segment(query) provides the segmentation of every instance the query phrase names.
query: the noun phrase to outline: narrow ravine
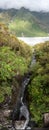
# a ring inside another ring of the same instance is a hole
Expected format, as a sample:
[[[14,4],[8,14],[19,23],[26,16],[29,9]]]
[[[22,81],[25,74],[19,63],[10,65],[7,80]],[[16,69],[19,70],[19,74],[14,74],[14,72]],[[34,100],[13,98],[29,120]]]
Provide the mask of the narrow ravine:
[[[25,122],[22,128],[20,128],[20,126],[17,127],[17,129],[25,129],[27,126],[29,122],[29,112],[26,104],[24,100],[24,93],[26,88],[29,83],[31,78],[31,74],[30,73],[26,74],[26,78],[25,76],[22,83],[22,86],[18,97],[17,102],[14,108],[12,115],[12,121],[15,128],[15,120],[21,121],[19,120],[24,119]]]
[[[25,129],[23,130],[27,129],[31,129],[32,128],[27,125],[29,125],[30,115],[27,104],[25,99],[25,95],[26,89],[31,80],[32,72],[30,72],[30,69],[33,64],[35,64],[36,60],[35,59],[35,55],[33,55],[31,62],[29,66],[29,70],[27,74],[26,72],[22,78],[21,86],[19,92],[17,100],[15,104],[14,108],[10,109],[12,108],[9,108],[9,105],[11,101],[11,100],[12,99],[7,97],[6,103],[2,105],[1,103],[0,105],[0,109],[1,107],[0,112],[0,130],[14,130],[21,129],[19,130]]]
[[[32,57],[31,62],[29,66],[29,70],[27,74],[26,72],[22,78],[21,86],[19,92],[17,99],[17,100],[13,109],[13,110],[9,108],[9,104],[11,101],[11,99],[9,98],[7,103],[5,104],[4,105],[2,109],[1,107],[0,116],[0,130],[34,130],[32,129],[37,130],[43,130],[44,128],[39,129],[41,128],[35,128],[33,127],[36,126],[36,124],[34,121],[35,120],[31,121],[30,119],[30,115],[28,107],[26,100],[25,96],[26,97],[27,90],[26,92],[28,86],[30,83],[32,79],[32,71],[30,71],[32,66],[34,66],[36,63],[35,52],[34,52]],[[45,118],[47,116],[45,113]],[[49,128],[47,129],[46,127],[46,130],[48,130]],[[35,123],[35,124],[34,126],[34,123]]]
[[[27,74],[26,73],[22,81],[22,84],[21,84],[21,89],[17,100],[17,102],[13,110],[13,112],[12,112],[12,125],[13,125],[13,127],[17,130],[17,129],[24,129],[25,130],[25,129],[31,129],[31,127],[28,127],[29,121],[30,120],[29,118],[30,118],[30,114],[29,114],[29,111],[26,103],[24,97],[25,95],[24,94],[25,94],[26,87],[27,87],[31,79],[31,76],[32,76],[32,72],[29,72]],[[33,66],[36,63],[35,54],[33,55],[30,65],[29,65],[29,70],[31,68],[31,66]],[[17,122],[17,121],[20,122],[21,121],[20,125],[17,124],[17,123],[16,123],[17,125],[15,126],[15,122]],[[22,121],[25,121],[23,122],[24,123],[23,126],[21,125]],[[23,120],[21,121],[21,120]]]

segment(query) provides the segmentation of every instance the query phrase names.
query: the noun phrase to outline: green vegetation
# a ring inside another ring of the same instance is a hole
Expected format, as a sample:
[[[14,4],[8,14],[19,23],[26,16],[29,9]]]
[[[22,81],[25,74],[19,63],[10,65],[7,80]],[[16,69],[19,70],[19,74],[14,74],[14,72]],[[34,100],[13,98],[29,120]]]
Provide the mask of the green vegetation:
[[[1,85],[0,83],[1,86],[0,87],[1,91],[0,89],[1,93],[0,91],[1,95],[0,94],[1,98],[0,96],[1,100],[0,98],[1,102],[3,99],[3,95],[8,94],[11,92],[10,89],[11,86],[10,85],[12,84],[8,83],[10,79],[11,80],[13,77],[13,76],[17,75],[17,73],[21,74],[21,75],[25,74],[23,73],[27,71],[27,64],[25,58],[24,58],[20,56],[16,56],[16,54],[9,48],[11,47],[9,47],[4,46],[0,48],[0,79]],[[5,85],[5,87],[3,83],[7,84]]]
[[[28,71],[28,63],[30,62],[31,54],[32,52],[30,47],[24,43],[19,41],[18,40],[14,35],[10,34],[10,31],[9,33],[7,26],[6,28],[5,24],[0,23],[0,102],[3,102],[6,94],[10,96],[12,93],[12,85],[13,77],[18,74],[18,75],[22,75],[20,76],[24,75],[24,73]],[[16,86],[17,88],[17,85]]]
[[[3,22],[4,21],[8,26],[9,30],[15,34],[17,35],[15,36],[21,36],[19,37],[23,36],[27,37],[40,36],[48,36],[49,32],[49,25],[48,27],[49,23],[49,13],[37,12],[32,12],[24,8],[22,8],[18,10],[15,9],[3,10],[0,11],[0,21]]]
[[[38,45],[35,46],[35,50],[36,58],[37,62],[36,63],[32,68],[33,74],[32,75],[32,79],[30,85],[28,87],[28,93],[27,96],[29,97],[27,97],[29,101],[29,107],[32,119],[33,119],[37,122],[39,126],[42,126],[43,118],[43,113],[48,112],[49,112],[49,42],[46,42],[46,43]]]
[[[42,36],[47,36],[46,32],[43,31],[45,30],[42,30],[38,24],[34,23],[34,20],[33,23],[28,20],[25,20],[18,18],[11,23],[9,23],[9,29],[14,32],[17,36],[24,36],[22,35],[26,36],[30,36],[28,37],[33,36],[41,36],[44,35]]]
[[[8,28],[5,24],[1,23],[0,24],[0,103],[2,103],[6,101],[6,96],[12,97],[13,95],[12,96],[13,87],[17,89],[14,90],[16,90],[14,94],[15,95],[15,93],[18,94],[19,87],[21,87],[21,85],[19,85],[21,81],[20,80],[25,73],[28,72],[28,67],[31,59],[32,53],[32,48],[24,43],[18,40],[15,35],[11,34]],[[34,51],[35,49],[35,53],[36,61],[35,65],[30,68],[32,72],[32,77],[30,85],[28,86],[27,95],[27,99],[29,104],[28,104],[31,116],[31,118],[37,122],[40,127],[42,125],[43,115],[44,112],[49,112],[49,42],[45,42],[44,44],[35,45],[33,48]],[[26,25],[24,22],[23,20],[23,22],[24,26],[29,26],[29,25],[26,21]],[[14,101],[16,97],[14,96],[14,99],[11,99]],[[18,25],[20,22],[19,20]],[[38,26],[35,27],[38,28]],[[17,20],[16,21],[17,23]]]

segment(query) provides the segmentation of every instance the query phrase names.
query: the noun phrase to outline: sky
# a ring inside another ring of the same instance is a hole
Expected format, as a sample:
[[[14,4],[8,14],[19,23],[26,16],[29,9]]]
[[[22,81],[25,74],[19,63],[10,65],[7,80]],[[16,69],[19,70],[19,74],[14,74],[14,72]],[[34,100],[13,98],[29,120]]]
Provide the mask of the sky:
[[[4,8],[5,9],[10,8],[14,8],[18,9],[22,7],[24,7],[31,10],[32,11],[42,11],[49,12],[49,0],[0,0],[0,8]]]

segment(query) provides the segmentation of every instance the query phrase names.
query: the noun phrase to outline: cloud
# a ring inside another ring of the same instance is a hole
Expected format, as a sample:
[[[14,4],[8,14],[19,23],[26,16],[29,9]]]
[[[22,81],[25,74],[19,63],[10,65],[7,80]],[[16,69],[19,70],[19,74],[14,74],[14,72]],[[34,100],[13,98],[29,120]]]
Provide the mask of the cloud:
[[[0,8],[6,8],[4,9],[10,8],[14,8],[19,9],[17,8],[25,7],[33,11],[47,11],[45,12],[49,11],[49,0],[0,0]]]

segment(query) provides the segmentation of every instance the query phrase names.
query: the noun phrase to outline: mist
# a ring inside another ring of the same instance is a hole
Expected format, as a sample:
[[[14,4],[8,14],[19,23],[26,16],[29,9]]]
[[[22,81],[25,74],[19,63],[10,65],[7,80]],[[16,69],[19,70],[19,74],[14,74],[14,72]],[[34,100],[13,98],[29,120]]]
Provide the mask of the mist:
[[[1,0],[0,3],[0,8],[4,9],[8,9],[12,8],[19,9],[22,7],[24,7],[32,11],[40,11],[49,12],[49,0]]]

